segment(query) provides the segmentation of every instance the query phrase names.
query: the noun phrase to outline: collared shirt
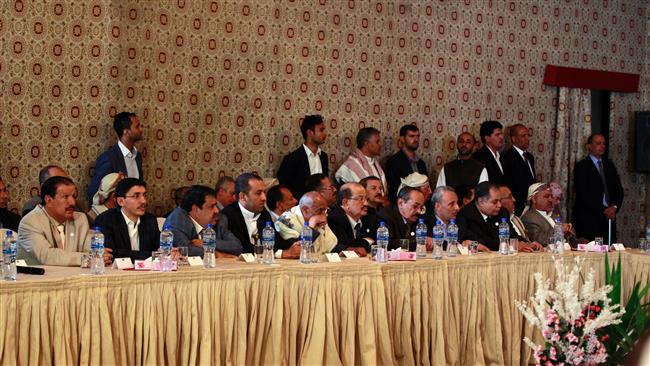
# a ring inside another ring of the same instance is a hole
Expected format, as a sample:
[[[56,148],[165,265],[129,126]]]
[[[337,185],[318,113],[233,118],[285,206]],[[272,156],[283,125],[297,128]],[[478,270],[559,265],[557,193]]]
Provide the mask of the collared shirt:
[[[65,225],[64,224],[60,224],[56,226],[56,228],[59,234],[61,243],[62,245],[61,249],[65,249],[66,239],[65,229]]]
[[[129,238],[131,243],[131,250],[135,251],[139,251],[139,235],[138,228],[140,223],[139,218],[134,222],[126,215],[122,209],[120,211],[122,214],[127,225]]]
[[[136,159],[138,152],[135,146],[133,146],[133,151],[130,151],[122,142],[118,140],[118,146],[124,158],[125,163],[127,170],[127,177],[140,178],[139,173],[137,166]]]
[[[365,155],[364,156],[372,170],[372,175],[379,177],[381,176],[378,169],[376,165],[377,162],[375,158],[373,157],[369,157]]]
[[[509,218],[509,220],[512,225],[512,226],[516,232],[520,237],[525,238],[526,236],[526,234],[523,226],[520,229],[519,225],[515,219],[516,216],[513,214],[511,214]],[[523,225],[523,224],[519,219],[519,223],[520,223]]]
[[[602,157],[600,158],[598,158],[593,155],[589,154],[589,156],[596,168],[600,175],[600,168],[598,163],[601,162],[601,164],[604,164],[602,161]],[[603,206],[608,207],[609,205],[606,199],[605,193],[603,193],[603,197],[602,202]],[[604,173],[604,165],[603,166],[603,175]]]
[[[361,224],[361,220],[355,220],[352,218],[346,213],[346,216],[353,230],[353,232],[355,239],[359,239],[357,237],[357,233],[356,228],[355,230],[357,224]]]
[[[550,227],[555,227],[555,222],[552,217],[548,212],[539,210],[535,210],[552,226]]]
[[[438,179],[436,184],[436,188],[442,186],[446,186],[446,177],[444,169],[444,165],[439,174]],[[489,180],[488,174],[486,169],[484,168],[483,168],[480,174],[477,184]]]
[[[488,145],[487,147],[488,151],[492,154],[501,172],[503,173],[503,169],[500,160],[500,153],[497,151],[493,151]]]
[[[513,146],[515,149],[526,163],[527,163],[528,166],[532,176],[534,177],[534,173],[531,165],[530,162],[524,155],[527,151],[521,149],[514,145]]]
[[[303,144],[303,147],[306,153],[308,160],[311,175],[321,173],[323,173],[323,170],[320,158],[321,150],[319,146],[315,154],[314,154],[310,148]]]
[[[202,226],[190,216],[189,216],[194,226],[196,231],[199,236],[199,239],[201,239],[201,234],[204,229],[204,227]]]
[[[277,221],[280,216],[281,215],[276,214],[274,211],[270,210],[269,209],[270,216],[271,214],[272,222],[275,223]]]
[[[261,213],[254,214],[256,213],[251,212],[245,208],[238,202],[239,206],[245,222],[247,228],[249,241],[254,244],[252,238],[253,234],[258,234],[257,221]]]

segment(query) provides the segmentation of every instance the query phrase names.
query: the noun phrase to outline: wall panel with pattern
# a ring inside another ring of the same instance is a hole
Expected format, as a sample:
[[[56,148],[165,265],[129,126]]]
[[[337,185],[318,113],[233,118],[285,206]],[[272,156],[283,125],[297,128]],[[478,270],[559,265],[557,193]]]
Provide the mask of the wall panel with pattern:
[[[630,95],[615,94],[612,102],[616,115],[612,128],[612,155],[622,174],[628,198],[622,212],[624,239],[637,234],[643,202],[633,200],[645,185],[645,176],[630,173],[629,127],[632,112],[648,107],[648,4],[647,0],[607,1],[356,1],[352,0],[166,1],[38,1],[0,1],[0,119],[3,142],[2,176],[9,184],[13,210],[37,190],[36,174],[42,165],[60,163],[85,191],[97,154],[117,140],[110,126],[112,114],[122,110],[136,111],[145,127],[145,140],[138,147],[143,154],[146,178],[152,192],[152,211],[160,213],[172,206],[170,194],[175,186],[199,183],[213,185],[219,175],[253,170],[265,176],[273,176],[282,156],[302,141],[297,126],[304,113],[321,113],[327,118],[330,136],[324,147],[336,168],[352,148],[357,128],[367,125],[378,127],[384,134],[384,153],[394,150],[399,125],[416,121],[423,131],[420,153],[434,172],[455,153],[455,136],[464,129],[478,133],[478,123],[487,118],[499,119],[508,126],[520,121],[532,127],[532,148],[542,168],[551,162],[548,140],[553,138],[555,90],[541,84],[546,63],[642,74],[642,93]],[[542,169],[541,178],[549,177]]]

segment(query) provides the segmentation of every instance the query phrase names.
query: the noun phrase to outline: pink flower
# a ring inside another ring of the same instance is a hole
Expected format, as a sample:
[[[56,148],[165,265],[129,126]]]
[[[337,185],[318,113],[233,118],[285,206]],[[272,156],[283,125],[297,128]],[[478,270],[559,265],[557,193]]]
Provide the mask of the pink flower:
[[[557,352],[555,348],[556,347],[551,347],[550,350],[550,356],[551,360],[554,360],[554,362],[557,358]]]
[[[561,338],[559,334],[557,333],[553,333],[553,334],[550,339],[552,342],[556,342],[560,341]]]
[[[579,339],[573,333],[569,333],[564,337],[571,343],[577,343]]]

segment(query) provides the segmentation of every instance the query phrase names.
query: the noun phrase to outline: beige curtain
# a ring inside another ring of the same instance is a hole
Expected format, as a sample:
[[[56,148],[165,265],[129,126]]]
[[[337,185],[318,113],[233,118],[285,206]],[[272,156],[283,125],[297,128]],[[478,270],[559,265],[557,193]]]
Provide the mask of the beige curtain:
[[[561,203],[561,214],[564,221],[570,221],[573,191],[573,168],[576,162],[585,157],[585,142],[591,131],[591,94],[589,89],[575,89],[560,87],[558,91],[556,111],[555,127],[552,131],[552,148],[551,175],[547,181],[555,181],[563,187],[565,195]]]

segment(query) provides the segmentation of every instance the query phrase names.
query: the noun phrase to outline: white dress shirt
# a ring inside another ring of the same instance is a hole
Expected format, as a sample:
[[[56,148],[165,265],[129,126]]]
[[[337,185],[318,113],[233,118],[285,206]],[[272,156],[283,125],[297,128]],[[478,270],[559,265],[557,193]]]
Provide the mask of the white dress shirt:
[[[131,245],[131,250],[135,251],[139,251],[139,237],[138,228],[140,223],[139,218],[135,223],[125,214],[123,210],[119,210],[122,214],[127,225],[129,238]]]
[[[545,211],[537,210],[537,211],[541,216],[545,218],[547,222],[552,226],[550,227],[555,227],[555,222],[549,213]]]
[[[323,173],[323,170],[320,158],[321,151],[320,146],[317,150],[315,154],[303,143],[303,147],[306,153],[308,160],[311,175],[321,173]]]
[[[500,160],[500,153],[497,151],[493,151],[488,145],[487,147],[488,151],[492,154],[501,172],[503,173],[503,169]]]
[[[133,151],[130,151],[122,142],[118,140],[118,146],[120,150],[123,155],[125,163],[127,170],[127,176],[134,178],[140,178],[139,173],[137,166],[136,159],[138,152],[135,146],[133,146]]]
[[[514,145],[513,146],[518,153],[527,164],[529,168],[532,177],[533,176],[534,178],[534,174],[531,164],[530,166],[530,161],[528,161],[524,155],[525,151],[521,149]]]
[[[437,182],[436,184],[436,188],[442,186],[446,186],[446,178],[444,170],[444,165],[438,176]],[[477,184],[485,181],[488,181],[488,176],[487,169],[483,168],[479,177],[479,182],[478,180]]]
[[[245,208],[238,202],[241,211],[247,228],[248,233],[248,237],[251,243],[254,244],[252,238],[253,234],[258,234],[257,221],[260,215],[260,213],[255,214],[251,212]]]

